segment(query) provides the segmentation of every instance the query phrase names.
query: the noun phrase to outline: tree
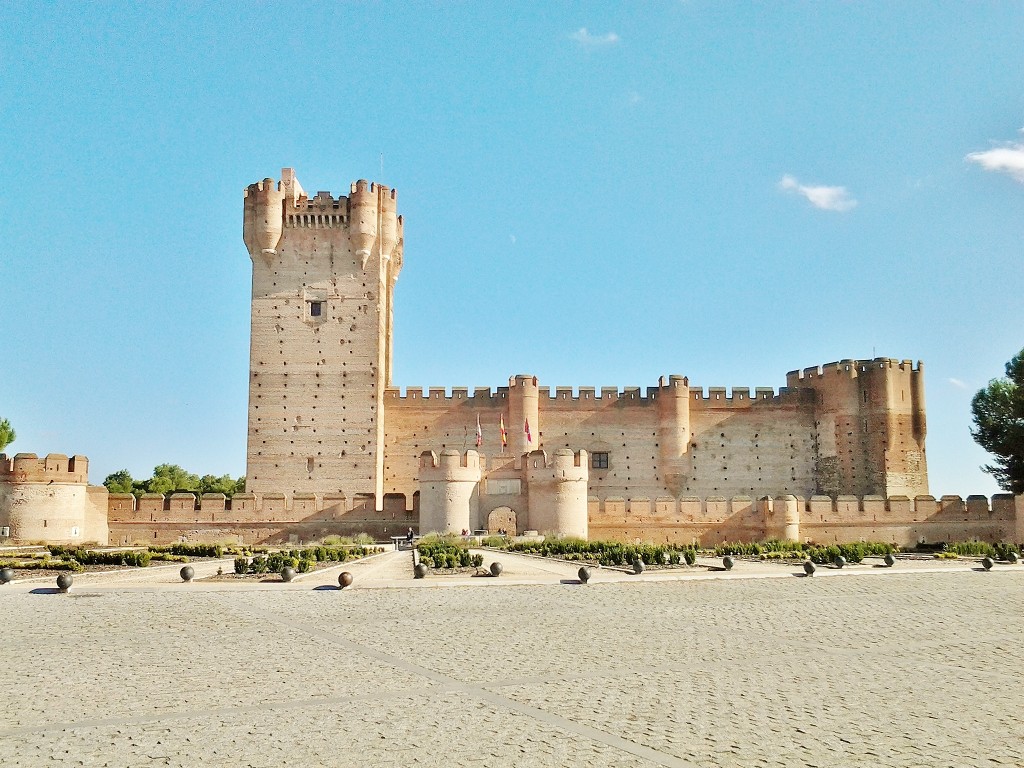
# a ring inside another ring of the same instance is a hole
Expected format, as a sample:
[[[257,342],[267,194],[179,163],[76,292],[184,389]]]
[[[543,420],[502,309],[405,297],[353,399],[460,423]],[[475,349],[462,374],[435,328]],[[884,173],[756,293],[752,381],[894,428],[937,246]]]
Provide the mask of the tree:
[[[134,490],[134,482],[130,473],[127,469],[123,469],[107,476],[102,484],[107,488],[110,493],[132,493]]]
[[[7,419],[0,419],[0,451],[2,451],[16,439],[16,434],[13,428]]]
[[[162,464],[154,468],[152,477],[146,480],[138,480],[133,478],[126,468],[107,476],[103,483],[111,493],[132,493],[137,496],[147,493],[160,493],[165,495],[173,492],[222,493],[230,498],[236,493],[245,492],[245,476],[235,479],[228,475],[219,476],[207,475],[200,477],[185,470],[178,465]]]
[[[987,386],[976,393],[971,404],[975,427],[970,431],[976,442],[996,457],[993,463],[982,468],[994,476],[1002,489],[1017,494],[1024,494],[1024,348],[1006,364],[1006,377],[991,380]]]
[[[199,490],[200,480],[199,476],[188,472],[177,465],[162,464],[155,467],[152,478],[148,483],[148,492],[165,494],[178,491],[185,492]]]

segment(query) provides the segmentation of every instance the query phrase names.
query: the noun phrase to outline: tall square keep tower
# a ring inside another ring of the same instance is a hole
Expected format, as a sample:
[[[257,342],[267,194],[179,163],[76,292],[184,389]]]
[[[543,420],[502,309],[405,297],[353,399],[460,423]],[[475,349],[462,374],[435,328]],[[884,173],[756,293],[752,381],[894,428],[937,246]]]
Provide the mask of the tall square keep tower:
[[[280,183],[268,178],[245,189],[243,238],[253,264],[247,458],[247,491],[259,493],[287,493],[346,494],[352,507],[383,499],[384,426],[383,413],[384,392],[391,382],[393,289],[402,264],[402,219],[396,213],[396,191],[361,180],[352,185],[348,198],[320,191],[311,199],[300,186],[292,169],[283,169]]]

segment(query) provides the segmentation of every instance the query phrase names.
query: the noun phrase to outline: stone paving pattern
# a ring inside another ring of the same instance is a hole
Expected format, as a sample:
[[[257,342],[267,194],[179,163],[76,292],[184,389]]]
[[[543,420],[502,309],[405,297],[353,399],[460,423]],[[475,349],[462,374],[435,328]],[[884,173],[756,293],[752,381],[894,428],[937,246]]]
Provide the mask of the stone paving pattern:
[[[580,586],[551,574],[546,583],[519,584],[480,578],[449,589],[438,579],[402,583],[423,588],[325,590],[338,571],[290,585],[152,584],[155,574],[103,587],[83,583],[64,596],[34,584],[0,586],[4,705],[0,713],[0,766],[282,765],[393,766],[589,765],[634,766],[998,766],[1024,763],[1024,727],[1019,718],[1024,660],[1020,619],[1024,605],[1024,566],[981,573],[962,564],[940,572],[891,571],[872,579],[848,570],[835,578],[742,578],[667,581],[627,577]],[[407,552],[357,564],[362,578],[405,578]],[[504,556],[513,572],[529,570]]]

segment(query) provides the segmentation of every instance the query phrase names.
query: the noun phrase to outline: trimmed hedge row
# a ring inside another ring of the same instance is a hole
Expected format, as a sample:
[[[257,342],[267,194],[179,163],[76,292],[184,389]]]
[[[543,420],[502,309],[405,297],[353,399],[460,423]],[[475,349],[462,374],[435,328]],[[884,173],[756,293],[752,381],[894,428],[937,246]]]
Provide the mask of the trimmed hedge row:
[[[986,556],[1005,561],[1011,553],[1020,553],[1020,548],[1010,543],[1002,542],[992,545],[985,542],[969,541],[963,542],[946,543],[942,547],[942,552],[960,556],[977,556],[982,557]]]
[[[684,562],[688,565],[693,565],[696,561],[697,550],[694,546],[678,545],[634,545],[605,541],[588,541],[576,538],[563,538],[559,539],[547,539],[541,542],[519,542],[507,543],[504,547],[507,551],[541,555],[571,560],[596,561],[605,566],[629,565],[639,559],[648,564],[679,564]]]
[[[470,553],[465,542],[452,536],[426,536],[417,543],[417,548],[420,554],[420,560],[429,567],[438,568],[481,567],[483,563],[483,556],[478,554],[474,555]]]
[[[47,548],[53,556],[76,561],[82,565],[114,565],[140,567],[148,566],[152,557],[149,551],[130,550],[110,552],[100,552],[87,549],[83,547],[72,547],[56,545],[51,545]]]
[[[301,573],[309,572],[316,562],[345,562],[352,559],[356,559],[385,551],[382,547],[357,546],[351,547],[337,547],[317,546],[303,549],[257,554],[251,557],[243,556],[236,557],[234,561],[234,571],[238,574],[251,574],[276,573],[286,566],[291,566]]]
[[[200,557],[223,558],[225,551],[224,547],[220,544],[175,543],[170,545],[160,546],[152,546],[148,547],[150,552],[195,557]]]
[[[726,542],[714,548],[716,557],[721,557],[726,555],[752,557],[759,557],[763,559],[807,559],[820,564],[833,562],[838,556],[843,556],[848,563],[861,563],[866,556],[882,556],[900,551],[896,545],[882,542],[859,542],[846,544],[818,545],[792,541],[769,540],[762,542]]]

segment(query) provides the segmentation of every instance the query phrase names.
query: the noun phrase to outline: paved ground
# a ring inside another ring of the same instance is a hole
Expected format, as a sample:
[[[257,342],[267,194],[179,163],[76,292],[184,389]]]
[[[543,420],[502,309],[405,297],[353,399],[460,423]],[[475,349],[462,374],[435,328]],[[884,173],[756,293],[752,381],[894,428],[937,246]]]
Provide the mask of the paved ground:
[[[796,579],[793,567],[741,565],[719,578],[634,577],[602,569],[587,587],[572,582],[575,568],[502,555],[503,578],[413,581],[408,553],[391,553],[345,568],[356,574],[356,589],[327,589],[341,568],[288,584],[178,584],[175,570],[79,581],[68,595],[51,594],[49,584],[23,583],[0,586],[0,690],[0,766],[296,765],[383,766],[537,765],[691,766],[998,766],[1024,763],[1024,726],[1018,717],[1024,672],[1024,566],[977,572],[961,561],[935,570],[903,564],[894,571],[864,567]]]

